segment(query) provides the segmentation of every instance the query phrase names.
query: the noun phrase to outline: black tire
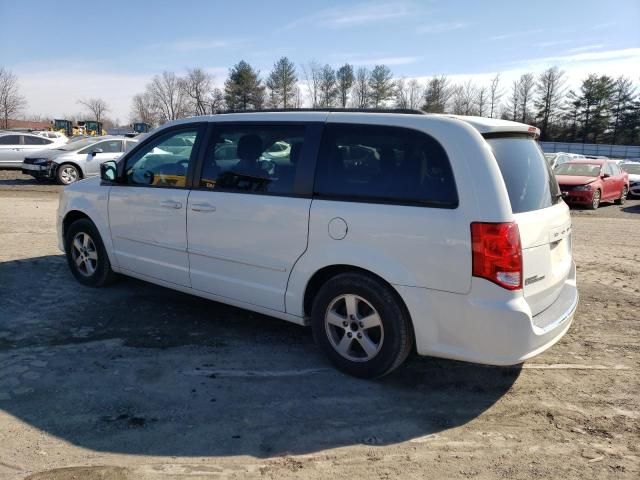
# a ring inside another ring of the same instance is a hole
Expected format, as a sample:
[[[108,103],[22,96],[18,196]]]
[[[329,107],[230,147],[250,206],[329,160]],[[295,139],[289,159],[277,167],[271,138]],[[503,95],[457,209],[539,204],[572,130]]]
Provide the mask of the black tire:
[[[82,178],[81,170],[76,166],[70,163],[63,163],[57,168],[56,175],[56,180],[58,184],[64,185],[68,185],[74,183]]]
[[[596,210],[599,207],[601,199],[601,193],[599,189],[594,192],[592,202],[588,205],[588,209],[592,210]]]
[[[110,262],[99,233],[95,225],[89,219],[83,218],[72,223],[65,234],[65,249],[67,262],[72,273],[78,282],[84,285],[92,287],[100,287],[108,285],[114,282],[117,278],[111,267]],[[83,245],[84,249],[80,249],[73,243],[76,239]],[[86,261],[78,262],[78,256],[84,257]],[[90,242],[84,243],[85,237],[89,237]],[[95,252],[95,259],[88,257],[93,257]]]
[[[312,326],[314,339],[336,368],[350,375],[361,378],[376,378],[387,374],[401,365],[410,353],[414,343],[411,322],[406,308],[393,290],[373,276],[354,272],[341,274],[332,278],[323,285],[314,299],[312,309]],[[349,318],[346,308],[346,298],[356,297],[356,311],[358,316]],[[376,313],[381,327],[366,327],[359,321],[374,318],[371,312]],[[337,327],[326,320],[331,315],[334,321],[338,319],[347,321],[348,326]],[[343,344],[343,340],[349,344],[345,353],[349,358],[338,352],[336,343]],[[367,346],[376,345],[377,351],[372,355],[366,354],[363,341]],[[333,315],[342,307],[339,302],[344,302],[343,317]],[[353,358],[360,352],[361,358]],[[341,337],[340,329],[344,330]]]
[[[620,205],[624,205],[625,202],[627,197],[628,191],[627,186],[625,185],[622,190],[620,196],[616,201],[615,199],[615,204]]]

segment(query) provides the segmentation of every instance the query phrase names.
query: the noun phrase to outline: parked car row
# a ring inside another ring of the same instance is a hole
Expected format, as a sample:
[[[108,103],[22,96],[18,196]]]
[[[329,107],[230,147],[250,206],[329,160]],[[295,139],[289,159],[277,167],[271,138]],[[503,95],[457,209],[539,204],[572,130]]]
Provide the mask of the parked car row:
[[[67,185],[80,179],[98,175],[100,171],[100,165],[103,161],[116,159],[138,142],[137,139],[113,136],[106,136],[102,137],[91,137],[70,143],[53,149],[43,150],[27,155],[21,165],[22,172],[32,176],[38,180],[56,180],[59,184]]]

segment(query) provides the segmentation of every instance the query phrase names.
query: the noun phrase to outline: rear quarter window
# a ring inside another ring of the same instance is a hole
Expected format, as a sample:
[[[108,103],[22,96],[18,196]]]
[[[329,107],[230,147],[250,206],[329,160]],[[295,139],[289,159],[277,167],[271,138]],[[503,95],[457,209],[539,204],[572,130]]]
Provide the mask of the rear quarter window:
[[[514,137],[510,136],[487,139],[498,165],[507,189],[513,213],[520,213],[538,210],[549,207],[559,202],[561,197],[557,182],[538,144],[531,137]]]
[[[457,208],[458,197],[453,174],[446,152],[437,141],[425,133],[407,128],[372,125],[342,124],[328,124],[325,129],[317,167],[314,190],[316,195],[329,199],[381,203],[395,203],[444,208]]]

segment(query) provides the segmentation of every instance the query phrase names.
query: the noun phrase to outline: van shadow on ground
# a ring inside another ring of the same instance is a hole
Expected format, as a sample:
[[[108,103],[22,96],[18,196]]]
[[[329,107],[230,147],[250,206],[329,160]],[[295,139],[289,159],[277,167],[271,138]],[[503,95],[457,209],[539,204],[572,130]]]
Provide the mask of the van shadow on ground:
[[[108,289],[91,289],[80,286],[72,278],[61,255],[0,263],[0,409],[36,428],[81,447],[99,451],[153,455],[184,456],[245,455],[268,457],[276,455],[311,453],[330,448],[358,444],[387,445],[435,433],[469,422],[488,409],[510,389],[520,373],[520,368],[493,368],[442,360],[413,357],[398,372],[377,381],[363,381],[340,374],[327,364],[312,342],[310,332],[302,327],[126,278]]]

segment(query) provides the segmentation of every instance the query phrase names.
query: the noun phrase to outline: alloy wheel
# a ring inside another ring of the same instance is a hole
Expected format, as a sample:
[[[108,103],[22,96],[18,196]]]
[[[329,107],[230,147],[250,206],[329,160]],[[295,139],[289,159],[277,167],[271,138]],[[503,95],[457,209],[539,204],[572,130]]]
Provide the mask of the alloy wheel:
[[[328,306],[325,316],[325,329],[331,346],[343,357],[351,361],[360,362],[369,361],[379,353],[384,341],[384,330],[380,315],[370,302],[357,295],[351,294],[344,294],[335,298]]]
[[[95,273],[98,263],[98,256],[95,244],[92,238],[86,232],[78,232],[73,239],[71,247],[72,258],[79,273],[85,277],[89,277]]]
[[[78,172],[74,167],[70,166],[66,166],[61,169],[60,176],[61,181],[65,184],[69,184],[74,182],[78,180]]]

